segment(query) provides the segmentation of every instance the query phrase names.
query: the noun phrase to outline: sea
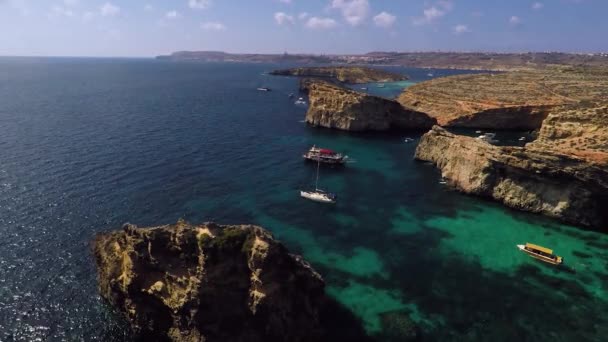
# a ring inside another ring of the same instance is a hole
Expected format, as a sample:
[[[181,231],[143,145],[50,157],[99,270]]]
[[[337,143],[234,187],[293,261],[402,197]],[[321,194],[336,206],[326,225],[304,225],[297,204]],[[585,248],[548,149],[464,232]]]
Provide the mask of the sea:
[[[607,341],[608,326],[608,235],[569,226],[541,216],[515,211],[483,199],[465,195],[446,187],[434,166],[413,159],[420,132],[356,133],[309,127],[304,121],[306,107],[293,104],[298,95],[298,79],[266,74],[284,64],[180,63],[148,59],[0,58],[0,341],[131,341],[125,322],[98,296],[91,241],[96,233],[114,230],[129,222],[143,227],[173,223],[182,218],[195,223],[209,221],[225,224],[257,224],[269,230],[293,252],[302,254],[325,279],[327,293],[352,315],[365,334],[379,341],[400,340],[413,323],[424,341]],[[347,153],[352,161],[344,168],[320,168],[319,186],[339,194],[337,205],[324,205],[300,199],[298,191],[314,184],[316,166],[303,162],[301,155],[313,145]],[[410,76],[407,82],[359,85],[372,94],[392,98],[416,82],[468,71],[383,67]],[[564,257],[565,267],[546,265],[520,252],[515,245],[528,242],[544,245]],[[524,132],[497,132],[497,139],[515,144]],[[256,91],[257,87],[270,87],[270,92]]]

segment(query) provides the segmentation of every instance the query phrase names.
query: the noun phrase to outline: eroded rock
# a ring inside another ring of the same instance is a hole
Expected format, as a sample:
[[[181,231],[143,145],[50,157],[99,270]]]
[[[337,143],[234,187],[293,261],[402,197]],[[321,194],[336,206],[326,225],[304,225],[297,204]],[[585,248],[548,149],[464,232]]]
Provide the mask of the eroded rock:
[[[140,228],[128,224],[120,231],[97,234],[94,243],[94,253],[97,266],[100,294],[127,318],[136,336],[144,340],[197,341],[319,341],[324,335],[319,316],[325,299],[323,279],[302,258],[291,254],[264,229],[256,226],[225,226],[209,223],[194,225],[181,221],[176,224],[149,228]]]
[[[324,81],[315,80],[307,82],[307,87],[309,94],[309,108],[306,115],[306,121],[311,125],[351,131],[379,131],[388,130],[392,128],[417,130],[430,129],[437,121],[423,113],[405,109],[395,101],[350,90]]]
[[[608,214],[605,207],[608,202],[608,169],[605,164],[597,164],[584,159],[556,153],[552,150],[535,149],[516,147],[498,147],[470,137],[455,135],[436,125],[432,130],[423,136],[416,151],[416,159],[434,163],[441,171],[442,175],[450,185],[463,192],[491,198],[501,202],[510,207],[554,217],[573,224],[592,227],[602,230],[608,229]]]

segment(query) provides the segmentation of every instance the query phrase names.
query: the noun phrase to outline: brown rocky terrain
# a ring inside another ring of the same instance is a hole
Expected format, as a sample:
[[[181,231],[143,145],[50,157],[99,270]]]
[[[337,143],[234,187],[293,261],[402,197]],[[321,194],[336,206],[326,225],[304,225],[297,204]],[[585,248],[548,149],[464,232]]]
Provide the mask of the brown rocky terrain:
[[[543,121],[548,116],[552,109],[560,106],[604,98],[608,95],[608,78],[605,73],[594,70],[569,68],[547,71],[526,71],[492,74],[464,75],[440,78],[421,83],[408,88],[399,96],[398,101],[406,108],[425,113],[437,119],[439,125],[453,127],[464,127],[494,129],[538,129]]]
[[[193,225],[180,221],[176,224],[150,228],[139,228],[128,224],[120,231],[98,234],[94,242],[94,254],[97,266],[100,294],[125,315],[137,337],[143,340],[165,341],[317,341],[323,339],[319,311],[326,306],[323,279],[302,258],[291,254],[264,229],[254,226],[224,226],[211,223]],[[350,323],[352,331],[358,327]]]
[[[450,185],[461,191],[497,200],[513,208],[548,215],[570,223],[597,228],[603,230],[608,229],[608,213],[605,206],[608,201],[608,169],[605,164],[598,164],[588,160],[556,153],[549,149],[495,146],[474,138],[455,135],[436,125],[432,130],[423,136],[416,151],[416,159],[434,163],[441,171],[442,175]]]
[[[379,131],[393,129],[410,129],[415,130],[431,128],[437,121],[423,113],[403,108],[398,102],[379,97],[361,93],[320,80],[308,81],[306,87],[309,93],[309,108],[306,115],[306,121],[311,125],[353,131]]]
[[[526,145],[527,148],[542,151],[551,151],[562,154],[574,156],[596,163],[608,165],[608,103],[598,104],[592,103],[558,107],[553,109],[543,123],[537,139]]]
[[[302,67],[289,69],[277,70],[270,72],[271,75],[297,76],[321,78],[325,78],[343,83],[353,84],[379,82],[393,82],[407,80],[407,76],[388,72],[383,70],[365,67],[351,66],[330,66],[328,67]]]

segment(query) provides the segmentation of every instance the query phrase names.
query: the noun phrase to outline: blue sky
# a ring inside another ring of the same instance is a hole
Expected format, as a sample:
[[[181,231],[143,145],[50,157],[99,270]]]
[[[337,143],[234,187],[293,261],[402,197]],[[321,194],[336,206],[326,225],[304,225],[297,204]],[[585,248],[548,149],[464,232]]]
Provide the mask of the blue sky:
[[[231,52],[289,53],[362,53],[370,51],[556,51],[587,52],[608,51],[608,0],[301,0],[6,0],[0,0],[0,55],[87,56],[153,56],[179,50],[219,50]]]

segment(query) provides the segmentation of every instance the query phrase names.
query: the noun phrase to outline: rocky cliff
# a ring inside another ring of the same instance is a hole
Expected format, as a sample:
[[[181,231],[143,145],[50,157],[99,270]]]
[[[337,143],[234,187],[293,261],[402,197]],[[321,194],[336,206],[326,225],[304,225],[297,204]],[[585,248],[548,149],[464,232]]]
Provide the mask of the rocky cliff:
[[[599,100],[608,92],[608,77],[604,74],[584,69],[554,69],[541,72],[513,72],[498,74],[483,74],[454,76],[435,79],[417,84],[407,89],[397,99],[403,106],[412,110],[423,112],[437,119],[440,126],[497,129],[538,129],[544,120],[554,108],[587,100]]]
[[[126,316],[136,335],[144,340],[191,341],[316,341],[322,338],[319,312],[324,302],[324,281],[301,257],[292,255],[265,230],[255,226],[223,226],[211,223],[194,226],[180,220],[177,224],[150,228],[139,228],[128,224],[120,231],[98,234],[93,242],[101,295]]]
[[[439,169],[450,185],[463,192],[491,198],[517,209],[548,215],[570,223],[605,230],[608,226],[608,213],[605,208],[608,201],[608,169],[605,165],[590,162],[586,160],[551,152],[546,150],[515,147],[498,147],[473,138],[454,135],[436,125],[432,130],[423,136],[416,151],[416,159],[434,163]]]
[[[437,121],[423,113],[405,109],[398,102],[361,93],[326,82],[317,80],[308,82],[307,87],[309,95],[309,108],[306,115],[306,121],[312,125],[352,131],[381,131],[393,128],[400,129],[430,129]]]
[[[587,103],[573,106],[566,106],[554,108],[543,123],[537,139],[525,146],[529,149],[544,151],[553,151],[557,153],[575,156],[593,162],[601,164],[608,164],[608,103]]]
[[[304,67],[271,71],[270,75],[299,76],[331,79],[342,83],[355,84],[361,83],[384,82],[395,82],[409,79],[406,76],[388,72],[383,70],[366,67],[348,66],[332,66],[328,67]]]

